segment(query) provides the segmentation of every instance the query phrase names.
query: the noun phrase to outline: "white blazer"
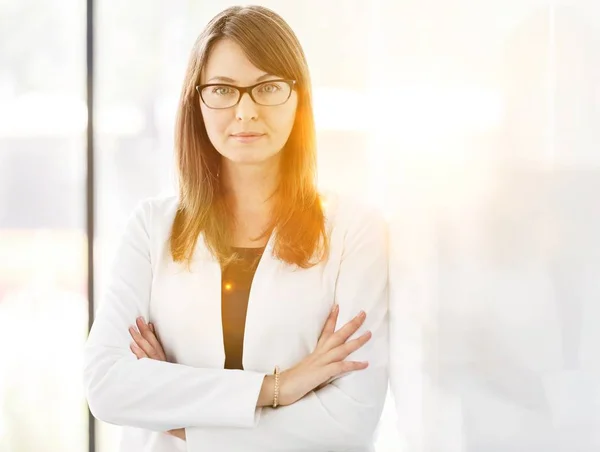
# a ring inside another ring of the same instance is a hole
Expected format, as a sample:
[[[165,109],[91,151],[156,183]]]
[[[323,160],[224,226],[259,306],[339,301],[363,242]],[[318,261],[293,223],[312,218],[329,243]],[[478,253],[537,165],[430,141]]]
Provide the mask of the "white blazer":
[[[84,381],[87,399],[93,415],[100,420],[124,427],[120,450],[128,452],[301,451],[372,451],[374,433],[382,411],[388,384],[388,292],[386,226],[378,210],[333,194],[325,202],[327,225],[331,239],[331,252],[328,260],[310,269],[297,269],[273,257],[274,233],[270,238],[253,280],[248,307],[243,350],[244,371],[223,369],[225,360],[221,316],[221,268],[200,237],[189,272],[184,264],[174,263],[169,252],[168,239],[177,204],[175,197],[146,200],[137,207],[127,225],[85,349]],[[370,361],[367,369],[342,376],[317,392],[311,392],[295,404],[277,408],[255,408],[264,376],[278,365],[283,369],[290,368],[313,351],[334,301],[340,305],[338,328],[363,310],[367,313],[366,321],[353,338],[370,329],[373,339],[347,359]],[[129,349],[131,339],[128,329],[139,315],[153,323],[170,362],[136,358]],[[186,428],[186,442],[164,433],[167,429]]]

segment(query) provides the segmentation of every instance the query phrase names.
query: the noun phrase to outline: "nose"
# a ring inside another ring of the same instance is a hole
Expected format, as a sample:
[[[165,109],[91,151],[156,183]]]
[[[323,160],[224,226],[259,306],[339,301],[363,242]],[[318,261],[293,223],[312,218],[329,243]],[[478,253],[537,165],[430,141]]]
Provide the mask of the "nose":
[[[258,117],[258,113],[257,106],[251,98],[248,93],[244,93],[241,98],[236,108],[236,119],[239,121],[243,121],[256,120]]]

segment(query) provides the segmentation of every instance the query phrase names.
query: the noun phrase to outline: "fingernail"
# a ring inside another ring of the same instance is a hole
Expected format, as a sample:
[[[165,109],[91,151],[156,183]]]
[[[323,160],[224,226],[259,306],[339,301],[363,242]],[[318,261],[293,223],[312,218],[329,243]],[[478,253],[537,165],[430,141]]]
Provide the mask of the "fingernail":
[[[140,316],[137,320],[143,323],[145,323],[144,318]]]
[[[340,306],[336,303],[335,303],[332,309],[332,313],[338,312],[337,311],[339,307]]]
[[[361,310],[358,316],[361,318],[365,318],[366,314],[365,311]]]

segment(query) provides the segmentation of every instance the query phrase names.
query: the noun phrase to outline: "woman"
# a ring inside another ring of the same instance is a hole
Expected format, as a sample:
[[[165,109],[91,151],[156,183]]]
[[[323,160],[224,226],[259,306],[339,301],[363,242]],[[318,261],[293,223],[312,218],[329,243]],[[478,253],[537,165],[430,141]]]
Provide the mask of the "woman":
[[[323,199],[315,186],[315,137],[308,70],[303,52],[291,28],[276,13],[261,7],[233,7],[222,12],[211,21],[195,43],[183,88],[176,127],[176,153],[179,176],[179,197],[147,200],[139,205],[127,225],[108,287],[86,345],[85,386],[91,411],[99,420],[125,426],[122,451],[305,451],[372,450],[372,437],[380,416],[387,389],[387,253],[384,221],[373,209],[333,196]]]

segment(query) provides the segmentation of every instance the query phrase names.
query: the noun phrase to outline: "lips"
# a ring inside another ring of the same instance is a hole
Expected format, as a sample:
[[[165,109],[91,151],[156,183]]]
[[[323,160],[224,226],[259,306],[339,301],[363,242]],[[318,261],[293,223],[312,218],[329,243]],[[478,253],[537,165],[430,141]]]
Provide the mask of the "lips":
[[[255,132],[244,132],[240,133],[234,134],[231,136],[236,137],[247,138],[254,137],[258,137],[263,135],[263,134]]]
[[[232,139],[235,140],[240,143],[252,143],[257,141],[261,139],[265,134],[258,133],[254,132],[242,132],[235,134],[231,135]]]

